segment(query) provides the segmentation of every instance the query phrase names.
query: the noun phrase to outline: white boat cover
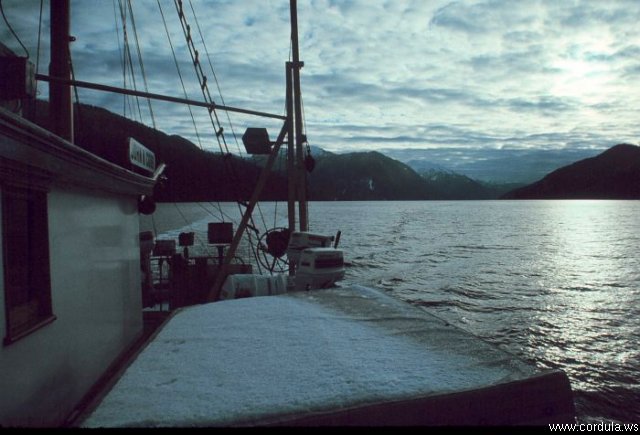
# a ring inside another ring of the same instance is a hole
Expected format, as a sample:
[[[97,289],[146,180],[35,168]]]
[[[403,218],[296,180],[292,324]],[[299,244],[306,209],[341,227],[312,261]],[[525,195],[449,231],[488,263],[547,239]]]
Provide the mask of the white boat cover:
[[[574,409],[570,386],[564,373],[557,371],[543,373],[508,354],[416,307],[397,300],[377,290],[355,286],[349,287],[225,301],[190,307],[178,311],[128,368],[113,388],[83,423],[84,427],[210,426],[284,424],[320,425],[325,424],[385,425],[446,424],[523,424],[572,421]]]

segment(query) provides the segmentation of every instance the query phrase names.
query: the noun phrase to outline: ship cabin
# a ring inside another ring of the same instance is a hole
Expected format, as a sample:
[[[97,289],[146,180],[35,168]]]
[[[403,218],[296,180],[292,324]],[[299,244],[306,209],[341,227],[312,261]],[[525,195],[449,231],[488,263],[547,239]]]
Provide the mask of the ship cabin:
[[[144,175],[104,160],[75,145],[70,141],[27,120],[22,116],[23,108],[34,95],[33,67],[26,58],[18,57],[5,46],[0,45],[0,212],[0,375],[0,427],[27,426],[60,426],[98,383],[106,371],[133,347],[143,334],[139,229],[139,208],[142,200],[152,194],[155,181],[150,174]]]

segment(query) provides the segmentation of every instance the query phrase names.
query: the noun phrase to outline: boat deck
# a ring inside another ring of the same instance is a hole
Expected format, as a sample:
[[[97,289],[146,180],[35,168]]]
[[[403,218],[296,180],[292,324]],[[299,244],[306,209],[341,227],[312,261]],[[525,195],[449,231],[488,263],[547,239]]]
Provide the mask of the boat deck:
[[[80,425],[87,427],[298,425],[497,425],[572,422],[575,414],[571,389],[566,375],[560,371],[544,372],[416,307],[369,288],[353,287],[241,299],[194,306],[178,310],[127,369],[115,385]]]

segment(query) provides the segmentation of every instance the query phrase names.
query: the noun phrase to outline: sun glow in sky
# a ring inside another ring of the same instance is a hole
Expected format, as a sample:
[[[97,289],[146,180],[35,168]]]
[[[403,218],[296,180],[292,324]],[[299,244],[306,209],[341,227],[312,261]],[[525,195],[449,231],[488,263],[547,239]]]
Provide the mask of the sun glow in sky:
[[[307,131],[311,144],[333,151],[387,148],[454,148],[472,150],[507,148],[564,149],[605,149],[622,142],[636,143],[640,134],[640,89],[637,84],[640,73],[640,4],[637,0],[585,1],[525,0],[519,2],[496,0],[395,0],[300,0],[298,4],[303,96]],[[208,50],[227,105],[281,114],[284,109],[284,64],[290,53],[288,0],[255,0],[221,1],[183,0],[202,58]],[[123,27],[119,6],[125,0],[72,0],[73,61],[77,79],[122,87]],[[184,97],[156,0],[131,1],[149,92]],[[36,62],[40,0],[3,0],[5,14]],[[173,1],[160,0],[190,99],[201,98]],[[186,107],[153,102],[158,129],[199,142]],[[80,90],[80,101],[134,117],[151,126],[149,111],[127,108],[122,96]],[[246,126],[267,126],[274,137],[280,127],[277,122],[231,114],[234,129],[239,137]],[[216,149],[205,109],[194,109],[203,147]],[[45,1],[39,71],[46,74],[48,59],[48,1]],[[24,54],[4,23],[0,21],[0,40],[20,54]],[[127,32],[134,61],[137,57],[131,18],[127,16]],[[137,60],[135,64],[137,88],[144,90]],[[206,44],[206,51],[195,28],[200,24]],[[41,96],[46,97],[46,85],[40,85]],[[214,100],[221,103],[214,86]]]

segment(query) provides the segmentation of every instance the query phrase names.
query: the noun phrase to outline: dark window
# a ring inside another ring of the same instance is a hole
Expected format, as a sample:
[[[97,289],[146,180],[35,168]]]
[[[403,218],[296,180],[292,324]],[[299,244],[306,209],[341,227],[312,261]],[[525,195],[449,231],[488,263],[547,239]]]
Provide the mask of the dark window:
[[[315,260],[315,269],[332,268],[344,267],[344,261],[342,257],[337,258],[325,258],[323,259],[319,258]]]
[[[6,320],[7,330],[4,343],[8,344],[28,334],[55,319],[52,314],[49,260],[47,201],[47,192],[38,190],[8,187],[2,189],[2,224]]]

